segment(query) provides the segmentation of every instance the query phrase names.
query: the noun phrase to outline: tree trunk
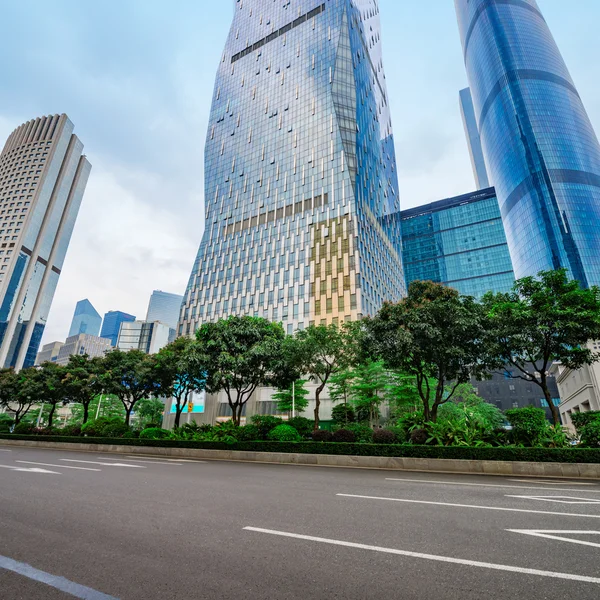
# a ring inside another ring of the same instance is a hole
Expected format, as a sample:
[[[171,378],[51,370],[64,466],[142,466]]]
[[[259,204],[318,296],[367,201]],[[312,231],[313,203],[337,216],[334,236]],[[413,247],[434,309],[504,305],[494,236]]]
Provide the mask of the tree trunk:
[[[82,402],[83,410],[83,424],[87,423],[89,416],[89,406],[90,402],[86,402]]]
[[[554,405],[552,397],[547,385],[547,381],[545,376],[541,376],[541,385],[544,396],[547,402],[552,414],[553,420],[555,426],[560,426],[562,425],[559,411],[557,406]]]
[[[315,399],[314,420],[315,422],[314,427],[314,431],[317,431],[319,429],[320,417],[319,413],[320,405],[320,395],[323,390],[326,384],[324,383],[318,387],[315,392]]]
[[[131,414],[133,410],[133,405],[126,407],[126,413],[125,424],[128,426],[130,426],[130,422]]]
[[[235,404],[236,405],[232,405],[232,420],[235,426],[240,426],[241,420],[241,415],[243,407],[243,405]]]
[[[46,427],[51,428],[53,424],[53,422],[54,415],[56,408],[56,404],[54,403],[52,403],[48,419],[48,426]]]
[[[176,414],[175,418],[174,427],[177,428],[180,426],[180,421],[181,415],[183,411],[183,407],[181,406],[179,402],[178,401],[176,408]]]

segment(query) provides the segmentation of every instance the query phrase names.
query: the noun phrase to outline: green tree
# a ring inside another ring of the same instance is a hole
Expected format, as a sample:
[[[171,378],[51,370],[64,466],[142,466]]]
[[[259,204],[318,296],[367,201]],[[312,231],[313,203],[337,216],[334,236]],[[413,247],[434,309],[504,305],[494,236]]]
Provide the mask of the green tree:
[[[308,406],[309,402],[307,398],[309,392],[305,386],[308,381],[299,379],[291,385],[283,390],[279,390],[273,395],[273,399],[278,402],[278,409],[279,411],[288,413],[290,417],[295,416],[304,412]],[[293,410],[295,414],[292,415]]]
[[[82,424],[85,424],[89,418],[89,412],[90,406],[93,401],[102,391],[102,358],[98,357],[90,358],[86,355],[71,355],[67,364],[64,369],[64,376],[63,381],[65,397],[71,403],[81,405],[83,410],[82,419]]]
[[[539,445],[548,433],[549,425],[544,410],[533,406],[529,406],[524,408],[512,409],[506,411],[506,415],[513,428],[512,431],[515,442],[530,446]]]
[[[39,367],[26,374],[26,379],[20,386],[18,391],[19,395],[25,394],[28,399],[32,399],[37,404],[46,404],[50,407],[47,416],[47,425],[50,429],[53,425],[55,412],[59,405],[68,403],[65,386],[63,382],[65,375],[65,368],[52,362],[46,362]]]
[[[174,426],[179,427],[182,413],[187,407],[192,393],[204,391],[206,384],[206,371],[201,346],[196,340],[186,337],[181,337],[159,351],[155,358],[155,373],[161,387],[161,394],[165,397],[172,397],[176,405]]]
[[[125,352],[116,348],[104,356],[103,365],[102,382],[105,393],[113,394],[119,398],[125,410],[125,424],[130,425],[131,415],[137,403],[144,398],[148,398],[160,391],[160,386],[155,379],[154,364],[153,358],[138,350],[132,350]]]
[[[355,412],[353,408],[350,404],[345,403],[341,404],[338,404],[332,408],[332,421],[337,425],[342,426],[346,426],[351,423],[354,423],[356,417]]]
[[[160,425],[162,422],[165,406],[164,402],[157,398],[146,398],[139,401],[137,405],[136,413],[139,418],[139,422],[143,430],[151,424],[155,424]]]
[[[386,387],[385,393],[386,399],[390,409],[390,419],[394,421],[409,413],[414,413],[422,408],[422,402],[416,382],[415,376],[395,371],[389,371],[389,381]],[[430,388],[435,387],[435,383],[433,379],[429,382]]]
[[[385,368],[383,361],[377,361],[367,360],[364,364],[357,366],[354,371],[355,377],[352,382],[350,390],[352,403],[355,408],[357,416],[364,414],[367,418],[371,426],[375,425],[380,416],[380,406],[385,400],[385,391],[389,383],[388,373]]]
[[[383,359],[388,368],[398,370],[415,378],[426,421],[436,422],[439,406],[451,400],[458,386],[469,381],[472,376],[483,377],[489,368],[484,340],[486,329],[486,316],[482,306],[471,297],[461,296],[457,291],[437,283],[414,281],[409,286],[408,296],[397,304],[386,303],[375,318],[369,320],[365,323],[367,332],[365,342],[371,353],[378,359]]]
[[[554,404],[548,384],[548,370],[553,362],[558,361],[575,370],[598,361],[600,354],[593,352],[587,345],[588,340],[600,339],[600,288],[582,289],[578,281],[568,280],[567,271],[561,270],[540,272],[537,277],[527,277],[517,281],[512,292],[486,295],[483,300],[490,317],[490,330],[487,338],[490,356],[494,359],[496,368],[515,369],[517,373],[509,372],[512,377],[522,379],[539,386],[550,408],[555,425],[560,425],[560,413]]]
[[[337,372],[330,376],[329,383],[328,385],[330,398],[334,404],[342,402],[346,405],[349,401],[351,392],[350,391],[352,382],[355,376],[355,374],[353,370],[348,367]]]
[[[296,333],[296,354],[302,371],[309,375],[310,379],[316,383],[314,416],[315,424],[315,431],[319,429],[320,411],[320,397],[331,377],[346,367],[350,362],[353,339],[347,329],[341,328],[336,324],[327,325],[311,326]]]
[[[244,407],[252,395],[259,386],[280,388],[285,387],[297,378],[297,373],[289,368],[283,348],[285,333],[281,324],[271,322],[263,318],[246,316],[232,316],[227,319],[212,323],[205,323],[196,332],[197,339],[202,348],[207,375],[206,388],[209,393],[225,392],[232,412],[234,424],[239,425]]]
[[[0,369],[0,406],[14,414],[14,426],[18,425],[36,403],[36,399],[35,395],[28,395],[26,385],[29,379],[37,371],[34,369],[25,369],[16,374],[13,368]]]

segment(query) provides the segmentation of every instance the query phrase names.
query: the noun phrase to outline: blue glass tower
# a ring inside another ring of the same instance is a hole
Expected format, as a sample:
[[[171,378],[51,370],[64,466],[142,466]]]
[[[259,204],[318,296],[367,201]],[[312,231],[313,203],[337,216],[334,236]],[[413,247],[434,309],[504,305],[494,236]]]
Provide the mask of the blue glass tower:
[[[132,322],[136,320],[135,316],[119,311],[109,311],[104,316],[100,337],[110,339],[112,345],[114,348],[117,344],[120,328],[123,322]]]
[[[191,334],[199,323],[232,315],[251,314],[283,322],[288,332],[312,324],[340,322],[375,312],[385,299],[398,300],[404,292],[399,221],[391,216],[400,209],[391,120],[383,70],[378,3],[374,0],[297,0],[292,3],[267,0],[246,0],[235,2],[235,14],[216,80],[205,152],[206,228],[183,302],[178,334]]]
[[[407,286],[414,280],[439,282],[454,288],[462,294],[480,298],[487,292],[509,292],[514,284],[514,275],[497,199],[493,187],[476,192],[401,211],[404,266]]]
[[[455,0],[467,72],[488,171],[496,189],[516,277],[534,275],[540,270],[564,267],[585,286],[600,283],[600,146],[580,98],[545,20],[535,0]]]
[[[68,337],[72,337],[83,333],[94,336],[98,336],[100,332],[102,318],[87,298],[77,303],[74,315],[72,321]]]

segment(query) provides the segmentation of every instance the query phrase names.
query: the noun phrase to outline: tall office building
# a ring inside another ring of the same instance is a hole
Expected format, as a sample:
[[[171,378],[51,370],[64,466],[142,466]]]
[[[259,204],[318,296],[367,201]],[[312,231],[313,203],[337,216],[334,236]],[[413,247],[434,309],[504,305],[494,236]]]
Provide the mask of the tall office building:
[[[0,366],[20,369],[34,364],[65,257],[91,168],[90,164],[82,153],[84,144],[73,134],[74,124],[64,114],[38,118],[21,125],[9,136],[0,157]]]
[[[153,322],[137,321],[131,322],[122,322],[118,337],[117,347],[121,350],[127,351],[135,349],[143,352],[147,354],[155,354],[174,339],[174,330],[164,323],[157,321]]]
[[[110,311],[105,314],[100,335],[103,338],[110,339],[112,347],[116,347],[120,329],[123,322],[132,322],[136,320],[135,316],[119,311]]]
[[[93,336],[99,336],[102,320],[102,318],[87,298],[77,303],[69,332],[69,337],[75,336],[79,334],[87,334]]]
[[[151,323],[157,321],[167,324],[171,328],[176,329],[184,296],[155,290],[150,299],[146,318],[146,322]]]
[[[463,294],[480,298],[487,292],[509,292],[514,284],[514,275],[497,199],[493,188],[461,196],[402,211],[400,215],[402,227],[404,265],[407,285],[416,279],[439,282],[454,288]]]
[[[516,277],[536,274],[540,270],[564,267],[585,286],[600,283],[600,145],[580,98],[545,20],[535,0],[455,0],[466,68],[487,168],[497,193]]]
[[[459,95],[461,114],[470,157],[477,190],[486,189],[490,187],[490,183],[481,143],[471,92],[468,87],[460,91]]]
[[[400,210],[391,119],[383,70],[378,1],[372,0],[297,0],[293,3],[255,0],[236,3],[234,18],[217,76],[205,152],[206,228],[185,294],[178,333],[191,334],[199,323],[235,314],[251,314],[282,322],[288,331],[313,324],[340,322],[375,313],[384,300],[398,300],[405,291],[399,222],[390,215]]]

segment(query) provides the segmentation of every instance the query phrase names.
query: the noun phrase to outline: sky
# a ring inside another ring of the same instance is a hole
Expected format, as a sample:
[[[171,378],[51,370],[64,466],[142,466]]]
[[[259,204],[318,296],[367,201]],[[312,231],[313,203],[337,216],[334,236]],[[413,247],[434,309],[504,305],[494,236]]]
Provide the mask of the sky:
[[[183,295],[203,232],[203,152],[215,74],[233,15],[231,0],[105,0],[101,2],[69,0],[0,0],[2,12],[0,43],[0,145],[19,124],[38,116],[64,112],[71,118],[93,168],[47,324],[43,343],[65,339],[77,300],[88,297],[100,313],[118,309],[145,318],[149,298],[154,288]],[[467,84],[452,0],[380,0],[384,62],[394,128],[402,209],[472,191],[475,187],[458,104],[458,91]],[[538,0],[597,131],[600,127],[600,36],[596,35],[600,12],[599,0]]]

